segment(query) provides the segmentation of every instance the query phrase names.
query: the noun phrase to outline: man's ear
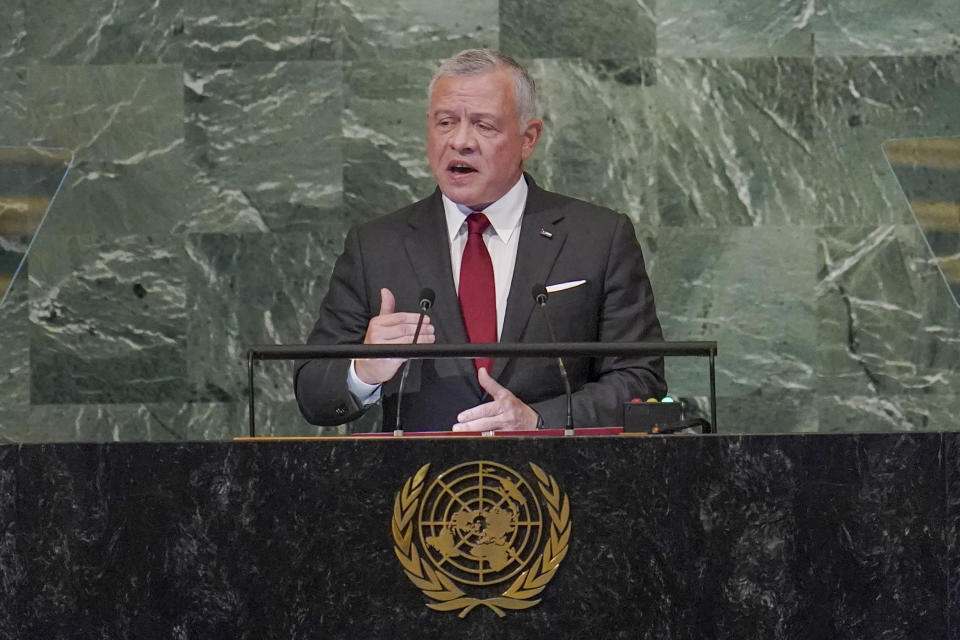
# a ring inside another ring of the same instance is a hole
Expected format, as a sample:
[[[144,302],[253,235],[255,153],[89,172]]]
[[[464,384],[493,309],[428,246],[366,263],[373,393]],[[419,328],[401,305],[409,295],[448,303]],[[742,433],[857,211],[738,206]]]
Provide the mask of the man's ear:
[[[532,119],[527,124],[522,134],[523,138],[521,153],[523,161],[527,159],[531,156],[535,149],[543,128],[543,124],[541,120],[537,119]]]

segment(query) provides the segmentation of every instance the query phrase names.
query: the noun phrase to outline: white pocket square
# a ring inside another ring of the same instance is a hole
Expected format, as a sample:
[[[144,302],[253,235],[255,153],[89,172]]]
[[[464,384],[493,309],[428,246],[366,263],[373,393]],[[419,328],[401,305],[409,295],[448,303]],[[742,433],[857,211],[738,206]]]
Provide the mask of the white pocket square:
[[[547,293],[554,293],[580,286],[586,283],[586,280],[576,280],[549,285],[545,286]]]

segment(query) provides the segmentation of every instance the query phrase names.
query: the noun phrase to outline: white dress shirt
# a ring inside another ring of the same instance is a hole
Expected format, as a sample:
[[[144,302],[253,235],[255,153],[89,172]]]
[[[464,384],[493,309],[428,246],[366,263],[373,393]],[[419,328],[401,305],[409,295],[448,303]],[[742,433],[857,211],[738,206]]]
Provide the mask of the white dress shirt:
[[[517,183],[499,199],[482,211],[491,223],[484,232],[483,239],[491,258],[494,273],[497,313],[497,335],[500,339],[518,248],[522,218],[528,193],[528,187],[522,175]],[[459,291],[459,278],[462,256],[468,235],[466,217],[474,211],[468,207],[454,202],[443,194],[442,199],[447,226],[453,281]],[[374,403],[379,399],[381,386],[367,384],[357,377],[354,364],[352,362],[348,372],[348,389],[365,405]]]

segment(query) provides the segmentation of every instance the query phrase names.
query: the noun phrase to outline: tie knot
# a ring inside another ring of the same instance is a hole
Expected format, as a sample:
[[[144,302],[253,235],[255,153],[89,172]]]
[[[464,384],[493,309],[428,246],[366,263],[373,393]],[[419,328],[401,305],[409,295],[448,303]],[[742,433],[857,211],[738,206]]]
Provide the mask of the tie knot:
[[[484,214],[479,212],[475,212],[468,215],[466,219],[468,227],[468,234],[481,234],[490,226],[490,222]]]

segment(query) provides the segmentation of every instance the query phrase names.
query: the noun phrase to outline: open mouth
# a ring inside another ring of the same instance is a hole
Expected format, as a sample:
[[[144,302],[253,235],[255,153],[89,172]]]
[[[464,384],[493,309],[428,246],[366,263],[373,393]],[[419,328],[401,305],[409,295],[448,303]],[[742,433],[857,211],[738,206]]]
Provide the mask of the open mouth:
[[[477,170],[468,164],[461,162],[454,162],[449,165],[447,170],[452,173],[463,175],[477,172]]]

